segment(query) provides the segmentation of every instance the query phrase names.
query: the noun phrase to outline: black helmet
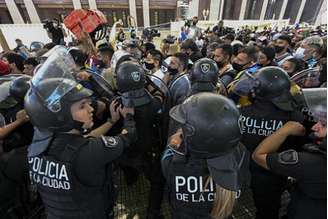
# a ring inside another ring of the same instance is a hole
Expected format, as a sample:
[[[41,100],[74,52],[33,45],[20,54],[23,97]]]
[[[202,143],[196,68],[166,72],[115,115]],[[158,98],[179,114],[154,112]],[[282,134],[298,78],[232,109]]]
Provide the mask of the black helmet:
[[[56,47],[42,66],[38,69],[32,80],[31,87],[25,98],[25,109],[31,120],[32,124],[42,131],[42,130],[54,132],[64,132],[75,128],[77,129],[81,129],[83,124],[73,120],[71,113],[71,107],[74,102],[78,101],[91,96],[92,92],[76,82],[73,76],[74,71],[76,67],[72,58],[66,48],[62,47]]]
[[[9,91],[10,96],[14,97],[18,102],[23,102],[25,96],[27,92],[30,88],[30,83],[31,77],[26,75],[18,77],[12,81],[10,86]]]
[[[218,81],[218,69],[217,64],[213,60],[206,58],[202,58],[197,61],[193,66],[191,70],[190,76],[190,80],[192,85],[192,90],[197,90],[198,92],[205,91],[213,91],[216,87],[216,85]]]
[[[128,107],[135,106],[140,106],[146,104],[150,102],[150,95],[143,86],[145,86],[146,78],[144,69],[138,63],[131,61],[122,62],[117,68],[116,77],[117,88],[121,96],[123,105]]]
[[[233,151],[240,141],[241,135],[241,129],[239,119],[240,114],[235,104],[230,100],[220,95],[206,92],[202,92],[194,95],[185,100],[184,103],[174,107],[170,110],[170,117],[174,120],[181,124],[183,132],[186,149],[186,154],[192,154],[198,157],[205,158],[215,157],[227,154]]]
[[[25,109],[31,120],[32,124],[41,130],[46,130],[54,132],[62,132],[69,131],[75,128],[80,129],[83,124],[73,120],[71,113],[71,107],[73,103],[88,97],[92,96],[92,91],[85,88],[81,85],[71,80],[63,80],[60,78],[50,78],[45,80],[36,87],[32,87],[27,94],[25,100]],[[56,99],[56,90],[68,88],[69,86],[71,90],[65,94],[60,99]],[[71,89],[73,84],[76,85]]]
[[[282,68],[278,67],[273,67],[271,66],[262,68],[257,72],[253,75],[245,73],[240,80],[236,85],[233,91],[237,94],[241,96],[247,96],[251,93],[255,94],[255,98],[259,100],[265,100],[270,101],[279,108],[286,111],[294,111],[292,96],[290,92],[291,83],[288,75]]]

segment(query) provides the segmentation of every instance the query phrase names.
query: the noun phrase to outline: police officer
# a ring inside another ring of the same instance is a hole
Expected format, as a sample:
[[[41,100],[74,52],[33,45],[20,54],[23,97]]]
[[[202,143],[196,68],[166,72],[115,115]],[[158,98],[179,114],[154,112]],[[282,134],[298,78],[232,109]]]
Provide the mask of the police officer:
[[[204,92],[192,96],[185,100],[184,103],[174,107],[170,110],[170,117],[181,124],[181,128],[170,138],[168,146],[162,158],[162,167],[169,189],[169,199],[172,211],[172,219],[194,219],[227,218],[231,213],[239,190],[242,184],[243,172],[240,168],[244,167],[247,156],[246,151],[239,143],[241,137],[241,133],[239,121],[239,112],[233,102],[220,95]]]
[[[157,118],[159,112],[162,108],[163,97],[161,93],[156,91],[151,95],[145,87],[146,77],[145,71],[139,63],[131,61],[124,61],[117,68],[116,82],[120,100],[123,106],[128,107],[134,107],[135,111],[134,118],[136,122],[136,128],[138,130],[138,139],[133,146],[128,151],[124,157],[119,161],[125,173],[128,184],[136,183],[139,173],[144,172],[146,176],[150,181],[151,186],[150,190],[147,214],[147,218],[160,218],[160,208],[163,195],[164,179],[161,173],[160,162],[160,155],[163,149],[160,140],[159,132],[162,127],[158,127]]]
[[[277,174],[292,177],[296,180],[295,188],[292,192],[288,212],[288,218],[293,219],[322,218],[326,218],[327,207],[326,203],[327,199],[327,180],[327,168],[326,164],[327,158],[327,128],[326,126],[327,110],[326,106],[327,102],[327,89],[311,89],[308,91],[304,90],[304,95],[308,105],[313,114],[319,121],[313,126],[311,135],[314,141],[312,143],[304,145],[302,151],[298,152],[294,150],[288,150],[277,152],[283,143],[288,136],[303,136],[306,132],[304,126],[297,122],[291,121],[287,123],[273,134],[262,141],[255,150],[252,157],[258,165]]]
[[[74,63],[65,48],[57,48],[37,72],[32,81],[32,85],[25,99],[25,108],[33,124],[36,128],[32,143],[28,149],[28,158],[30,178],[36,185],[45,207],[48,218],[98,218],[113,218],[113,198],[111,184],[111,162],[122,154],[123,150],[135,141],[136,137],[133,116],[133,108],[119,108],[120,113],[125,117],[123,132],[119,135],[112,137],[103,136],[99,138],[85,138],[82,134],[82,130],[89,129],[93,126],[92,115],[93,109],[90,105],[92,92],[76,82],[73,77]]]
[[[219,80],[219,76],[218,74],[219,70],[215,61],[207,58],[203,58],[194,63],[194,64],[190,72],[190,77],[191,88],[190,93],[191,95],[197,93],[201,92],[205,92],[224,93],[225,89],[225,88],[221,80]]]
[[[243,137],[241,141],[252,154],[256,146],[264,139],[269,136],[289,121],[303,122],[303,114],[295,108],[293,98],[290,93],[290,81],[287,73],[278,67],[264,67],[253,75],[246,73],[236,85],[234,92],[241,96],[248,96],[252,101],[251,105],[240,107],[241,116],[241,120],[244,124],[243,129]],[[250,169],[252,177],[251,183],[251,187],[255,204],[257,210],[256,215],[257,219],[265,218],[266,219],[277,219],[279,211],[281,196],[286,182],[286,178],[276,175],[257,165],[254,161],[250,161]],[[283,144],[286,146],[296,146],[295,138],[290,138]]]
[[[9,95],[1,104],[0,109],[0,113],[4,117],[6,125],[0,130],[0,137],[4,141],[2,146],[5,152],[9,152],[11,150],[15,148],[23,147],[31,143],[33,135],[33,127],[28,118],[24,109],[24,97],[26,93],[30,86],[29,83],[31,77],[27,76],[21,76],[14,79],[11,83],[9,89]]]

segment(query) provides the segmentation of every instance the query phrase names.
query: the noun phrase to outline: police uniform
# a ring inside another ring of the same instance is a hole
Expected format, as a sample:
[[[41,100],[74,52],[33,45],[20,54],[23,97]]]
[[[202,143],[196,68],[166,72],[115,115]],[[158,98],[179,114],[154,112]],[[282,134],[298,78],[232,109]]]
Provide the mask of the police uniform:
[[[28,158],[30,179],[36,184],[46,209],[48,219],[59,218],[63,219],[68,218],[96,218],[113,218],[113,201],[111,179],[111,162],[120,156],[124,148],[128,146],[131,141],[128,136],[122,135],[116,137],[86,138],[80,135],[65,133],[59,133],[54,136],[49,145],[46,151],[36,156],[29,156]]]
[[[241,115],[240,119],[243,124],[243,136],[241,141],[251,153],[262,140],[269,136],[289,121],[303,122],[303,116],[301,112],[296,109],[293,103],[293,98],[290,93],[290,81],[288,75],[281,68],[275,67],[264,67],[253,75],[246,74],[236,85],[234,92],[241,96],[255,96],[252,104],[240,108]],[[278,218],[282,192],[284,191],[287,179],[278,175],[273,174],[259,166],[252,160],[250,163],[250,169],[252,177],[251,182],[251,186],[253,193],[254,202],[257,209],[256,218],[274,219]],[[297,148],[297,144],[302,146],[303,142],[298,142],[300,138],[290,137],[285,141],[283,145]],[[282,150],[287,149],[282,146]]]
[[[295,121],[302,122],[303,118],[301,112],[290,112],[279,110],[270,102],[256,102],[251,105],[240,108],[241,116],[241,120],[244,124],[243,129],[243,136],[241,141],[251,153],[253,152],[256,147],[261,141],[281,127],[288,121]],[[250,170],[252,175],[251,186],[255,203],[257,210],[258,218],[278,218],[278,214],[280,206],[281,195],[285,188],[286,182],[286,178],[273,174],[257,165],[252,159],[250,165]],[[296,147],[296,138],[288,138],[287,141],[292,143],[284,143],[287,145]]]
[[[327,211],[327,196],[326,198],[327,190],[327,170],[326,161],[327,163],[326,155],[316,152],[311,152],[307,151],[297,152],[293,150],[289,150],[278,153],[267,154],[266,162],[270,170],[275,173],[281,175],[293,177],[296,181],[295,188],[291,194],[291,201],[288,208],[288,218],[293,219],[322,219],[327,217],[326,213]]]
[[[160,170],[160,155],[162,151],[163,143],[161,137],[159,124],[158,122],[160,113],[162,109],[161,95],[157,92],[152,95],[145,89],[146,76],[144,70],[139,64],[129,61],[121,63],[117,68],[117,88],[121,95],[120,98],[124,106],[132,106],[135,110],[134,119],[136,123],[137,134],[137,140],[119,161],[126,177],[127,183],[130,184],[135,183],[140,172],[144,172],[150,183],[150,190],[147,217],[150,218],[160,218],[160,210],[165,182]]]
[[[91,124],[73,119],[74,112],[71,112],[75,103],[83,113],[91,118],[93,110],[88,100],[92,96],[93,92],[85,88],[75,80],[72,73],[74,64],[66,48],[62,47],[57,47],[50,56],[36,73],[32,81],[31,88],[26,95],[24,104],[26,112],[35,128],[32,144],[28,147],[28,155],[29,173],[31,180],[37,187],[43,201],[48,218],[61,219],[80,219],[87,218],[104,219],[113,218],[113,198],[111,174],[111,163],[121,155],[124,149],[136,140],[135,124],[131,114],[126,114],[124,122],[124,128],[127,132],[114,137],[86,138],[81,134],[85,126],[90,128]]]
[[[220,194],[216,194],[216,188],[225,189],[226,192],[233,194],[241,189],[241,167],[244,166],[245,151],[239,145],[241,134],[239,123],[239,112],[234,103],[223,96],[207,92],[202,92],[189,97],[181,104],[174,107],[170,110],[170,117],[175,121],[180,123],[181,133],[177,132],[169,139],[169,144],[162,158],[162,170],[167,182],[169,189],[169,198],[173,219],[191,218],[198,219],[210,219],[213,207],[218,208],[215,204],[216,199],[221,199]],[[229,217],[228,213],[224,217]]]
[[[215,185],[212,179],[209,182],[207,186],[206,186],[209,175],[209,171],[205,160],[201,159],[186,158],[186,157],[175,153],[175,152],[168,148],[164,153],[162,160],[162,169],[168,185],[169,200],[172,210],[172,219],[211,219],[210,214],[213,206],[215,191]]]
[[[3,147],[5,152],[9,152],[11,150],[15,148],[23,147],[28,145],[31,143],[33,135],[33,127],[31,123],[29,122],[25,122],[10,133],[3,139]],[[13,105],[9,105],[5,106],[7,104],[3,104],[3,108],[0,108],[0,112],[4,118],[7,125],[15,121],[16,119],[16,113],[24,108],[23,106],[17,103]],[[6,101],[10,98],[11,99],[13,98],[9,97],[4,101]]]
[[[26,208],[24,210],[29,210],[25,207],[27,207],[29,200],[22,194],[27,194],[26,187],[28,183],[28,176],[27,153],[27,147],[19,147],[21,148],[14,149],[0,157],[0,203],[0,218],[9,218],[18,216],[23,217],[23,215],[17,215],[17,213],[22,213],[22,208]],[[18,207],[21,207],[19,210]]]

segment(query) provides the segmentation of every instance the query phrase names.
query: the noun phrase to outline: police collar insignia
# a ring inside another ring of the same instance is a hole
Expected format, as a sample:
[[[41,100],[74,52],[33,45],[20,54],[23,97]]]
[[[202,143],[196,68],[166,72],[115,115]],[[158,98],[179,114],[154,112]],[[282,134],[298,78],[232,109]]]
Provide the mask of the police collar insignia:
[[[202,64],[201,65],[201,69],[203,73],[208,73],[210,69],[210,64],[206,63]]]
[[[140,81],[141,75],[140,77],[140,72],[134,71],[136,72],[132,72],[131,75],[134,81],[136,82]]]

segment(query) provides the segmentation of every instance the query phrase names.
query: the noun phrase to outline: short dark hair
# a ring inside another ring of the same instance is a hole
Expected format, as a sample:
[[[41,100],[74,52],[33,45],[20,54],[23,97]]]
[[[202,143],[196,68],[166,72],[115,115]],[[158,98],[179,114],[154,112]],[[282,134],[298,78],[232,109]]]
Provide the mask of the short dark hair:
[[[112,46],[109,44],[103,44],[98,47],[98,51],[101,53],[108,54],[106,55],[112,56],[114,54],[114,50]]]
[[[188,65],[189,58],[188,57],[186,54],[179,52],[181,53],[177,53],[172,56],[176,57],[183,65],[183,68],[184,70],[187,69]]]
[[[8,59],[9,64],[14,63],[15,63],[16,67],[21,71],[25,70],[24,69],[24,58],[20,55],[16,53],[10,53],[12,52],[5,54],[4,57]]]
[[[224,36],[224,38],[229,40],[232,41],[235,39],[235,35],[231,33],[227,34]]]
[[[257,60],[257,52],[256,47],[252,46],[248,46],[243,48],[237,53],[240,54],[238,53],[243,53],[247,54],[248,58],[252,60],[254,62],[258,61]]]
[[[285,60],[292,63],[295,65],[294,72],[296,73],[301,71],[307,69],[307,67],[308,67],[306,62],[304,60],[296,58],[292,58]]]
[[[291,43],[291,38],[287,35],[280,35],[277,39],[283,40],[288,42],[289,46]]]
[[[158,50],[154,49],[152,50],[151,51],[150,49],[149,54],[153,56],[152,57],[158,61],[159,61],[159,64],[162,65],[162,62],[164,58],[163,54]]]
[[[35,57],[31,57],[27,58],[24,62],[24,65],[33,65],[31,66],[36,67],[39,63]]]
[[[264,47],[259,50],[267,57],[267,59],[271,61],[274,60],[275,56],[275,52],[274,48],[270,47]]]
[[[237,43],[233,45],[232,46],[232,52],[234,56],[237,56],[240,50],[243,49],[244,46],[241,44]]]
[[[228,56],[229,58],[230,59],[233,53],[232,46],[229,44],[222,44],[220,45],[219,45],[217,49],[222,49],[222,51],[224,55],[224,56]]]
[[[145,48],[146,52],[150,51],[151,50],[155,50],[156,48],[154,44],[149,42],[147,42],[142,46]]]

